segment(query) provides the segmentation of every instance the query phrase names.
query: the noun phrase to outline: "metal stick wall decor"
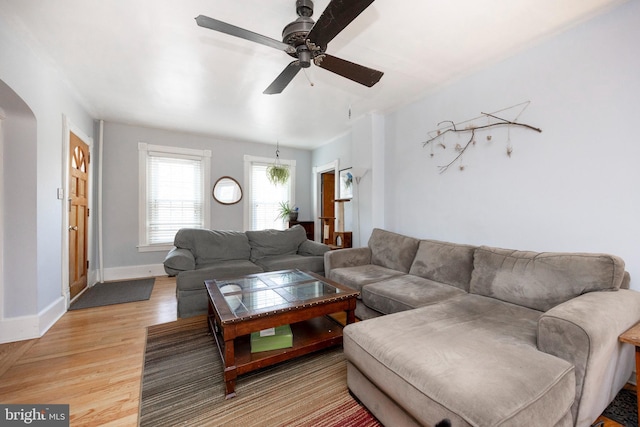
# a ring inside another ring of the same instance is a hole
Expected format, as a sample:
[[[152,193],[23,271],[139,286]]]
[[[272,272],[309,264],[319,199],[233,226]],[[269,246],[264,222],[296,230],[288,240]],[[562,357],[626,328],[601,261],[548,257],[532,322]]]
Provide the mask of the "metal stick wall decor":
[[[436,147],[443,149],[447,148],[445,141],[447,135],[451,133],[459,135],[465,133],[469,133],[469,139],[462,144],[457,141],[454,147],[456,155],[448,164],[439,166],[440,173],[444,172],[457,161],[460,160],[459,166],[459,170],[465,170],[461,160],[463,155],[468,148],[476,144],[476,136],[477,132],[497,127],[507,127],[507,142],[506,153],[510,158],[513,151],[510,138],[510,129],[513,127],[520,127],[532,130],[538,132],[542,132],[541,129],[524,123],[516,122],[529,105],[531,101],[527,101],[522,103],[490,113],[483,113],[482,111],[480,116],[461,122],[455,123],[452,121],[443,121],[437,124],[438,128],[427,133],[430,138],[422,143],[424,147],[431,145],[431,157],[435,156],[434,151]],[[499,116],[496,114],[508,114],[509,110],[517,113],[514,118],[510,120]],[[486,124],[477,124],[480,119],[487,119]],[[492,136],[488,133],[486,140],[491,142]]]

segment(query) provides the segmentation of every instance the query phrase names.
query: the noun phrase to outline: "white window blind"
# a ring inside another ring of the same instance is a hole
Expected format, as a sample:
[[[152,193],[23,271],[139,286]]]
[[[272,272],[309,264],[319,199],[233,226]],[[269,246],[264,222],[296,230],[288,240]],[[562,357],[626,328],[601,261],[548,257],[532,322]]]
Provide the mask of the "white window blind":
[[[291,161],[281,160],[282,163],[289,165],[291,174],[287,183],[283,185],[275,185],[268,180],[266,170],[273,163],[272,159],[253,158],[248,155],[245,159],[245,168],[250,178],[246,181],[250,183],[248,202],[249,208],[248,229],[254,230],[271,229],[278,229],[283,230],[286,226],[286,220],[278,219],[280,203],[288,201],[292,207],[295,203],[293,200],[295,177],[295,161]]]
[[[208,182],[209,152],[205,151],[153,146],[146,145],[145,150],[141,150],[141,165],[145,168],[144,181],[144,210],[141,214],[140,246],[172,245],[176,232],[181,228],[208,228],[208,199],[205,188]]]

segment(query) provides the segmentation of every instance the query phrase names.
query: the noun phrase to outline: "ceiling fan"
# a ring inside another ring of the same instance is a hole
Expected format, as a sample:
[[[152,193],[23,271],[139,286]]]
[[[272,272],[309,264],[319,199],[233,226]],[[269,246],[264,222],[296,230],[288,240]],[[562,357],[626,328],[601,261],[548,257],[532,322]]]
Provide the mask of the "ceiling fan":
[[[283,42],[200,14],[195,20],[199,26],[258,43],[284,51],[296,59],[290,63],[263,93],[268,94],[277,94],[282,92],[302,68],[309,68],[312,60],[315,65],[371,88],[379,81],[383,74],[379,71],[326,54],[327,44],[375,0],[331,0],[317,22],[312,19],[313,11],[313,0],[296,0],[296,11],[299,18],[285,26],[282,32]]]

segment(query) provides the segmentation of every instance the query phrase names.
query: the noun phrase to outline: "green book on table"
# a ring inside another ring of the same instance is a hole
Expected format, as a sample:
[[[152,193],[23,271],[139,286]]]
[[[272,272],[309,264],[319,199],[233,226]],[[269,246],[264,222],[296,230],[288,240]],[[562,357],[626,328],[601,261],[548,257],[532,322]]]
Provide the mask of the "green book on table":
[[[293,337],[291,329],[289,325],[284,325],[268,329],[262,331],[251,333],[251,353],[287,348],[294,346],[293,345]]]

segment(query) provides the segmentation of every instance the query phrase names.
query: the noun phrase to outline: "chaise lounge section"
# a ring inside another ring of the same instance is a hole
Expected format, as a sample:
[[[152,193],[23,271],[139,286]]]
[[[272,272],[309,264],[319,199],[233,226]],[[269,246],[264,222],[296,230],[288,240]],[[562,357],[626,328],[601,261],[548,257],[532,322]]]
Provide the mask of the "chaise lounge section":
[[[640,320],[640,293],[629,290],[629,276],[621,259],[613,255],[577,253],[539,253],[418,239],[375,228],[367,247],[326,252],[325,269],[327,277],[362,291],[355,316],[365,320],[344,328],[344,349],[348,364],[348,387],[386,425],[434,425],[443,418],[449,418],[455,426],[590,426],[630,377],[634,363],[634,347],[618,342],[619,335]]]

